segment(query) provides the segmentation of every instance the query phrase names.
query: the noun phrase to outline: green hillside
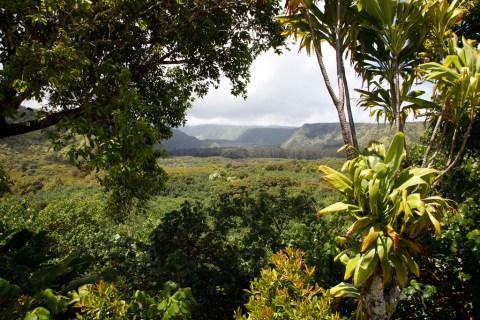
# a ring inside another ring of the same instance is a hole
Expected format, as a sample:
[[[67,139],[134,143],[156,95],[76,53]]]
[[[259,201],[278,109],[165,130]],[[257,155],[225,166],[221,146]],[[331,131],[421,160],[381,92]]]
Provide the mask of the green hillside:
[[[177,129],[173,129],[173,134],[171,138],[163,142],[159,148],[165,148],[168,150],[190,149],[197,148],[208,148],[213,146],[213,142],[205,141],[201,140],[187,134]]]
[[[247,130],[239,137],[234,141],[246,144],[250,146],[259,147],[278,147],[282,145],[294,132],[298,129],[293,127],[284,128],[280,127],[278,128],[252,128]]]
[[[296,131],[283,143],[281,147],[287,149],[303,148],[318,149],[340,148],[343,144],[339,123],[318,123],[316,124],[305,124]],[[360,148],[366,147],[369,141],[374,140],[382,142],[388,142],[389,137],[393,136],[395,132],[395,128],[388,125],[361,123],[357,123],[356,128],[357,136]],[[408,144],[412,142],[417,143],[423,134],[424,128],[423,123],[415,122],[415,123],[406,123],[405,132]]]

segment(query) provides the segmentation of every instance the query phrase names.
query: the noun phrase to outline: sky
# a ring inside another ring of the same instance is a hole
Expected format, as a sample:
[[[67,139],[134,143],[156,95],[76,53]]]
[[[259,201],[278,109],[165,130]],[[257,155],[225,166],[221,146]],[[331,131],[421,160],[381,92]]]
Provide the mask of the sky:
[[[326,88],[316,59],[313,55],[309,57],[304,51],[298,53],[298,44],[292,44],[289,51],[285,51],[281,56],[269,51],[265,53],[256,59],[251,68],[251,80],[247,90],[247,99],[231,96],[230,91],[230,85],[227,79],[223,80],[218,90],[212,89],[207,96],[194,102],[192,108],[187,111],[187,125],[211,124],[300,126],[305,123],[334,122],[339,122],[336,110]],[[364,111],[356,106],[358,96],[352,88],[361,88],[361,79],[356,77],[351,67],[347,65],[347,76],[349,82],[353,113],[355,122],[372,122],[368,115],[368,111]],[[335,62],[335,51],[326,44],[322,49],[324,56],[324,61],[329,73],[331,82],[336,85]]]
[[[326,88],[315,56],[309,56],[303,51],[298,53],[298,44],[290,44],[290,51],[284,50],[283,54],[278,55],[271,51],[265,53],[257,58],[251,66],[251,79],[247,89],[247,98],[235,97],[230,93],[230,82],[225,78],[217,90],[213,89],[203,98],[195,100],[192,108],[187,110],[187,126],[206,124],[220,124],[250,126],[263,126],[272,125],[297,127],[307,123],[339,122],[336,110]],[[362,87],[362,80],[356,77],[354,72],[347,61],[346,66],[347,77],[350,88],[351,100],[354,122],[374,122],[369,116],[369,111],[365,111],[357,106],[358,95],[353,89]],[[331,47],[324,43],[322,49],[325,64],[329,74],[331,83],[336,87],[335,51]],[[38,103],[30,101],[25,105],[36,108]],[[428,94],[432,91],[427,89]]]

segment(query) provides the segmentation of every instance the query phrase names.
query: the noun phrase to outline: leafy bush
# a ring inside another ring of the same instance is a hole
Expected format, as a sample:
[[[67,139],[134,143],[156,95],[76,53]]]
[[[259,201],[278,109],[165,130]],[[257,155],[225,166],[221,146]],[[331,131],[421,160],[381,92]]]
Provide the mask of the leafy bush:
[[[424,235],[420,240],[423,246],[429,249],[429,254],[422,262],[422,276],[416,281],[411,281],[409,286],[402,290],[402,300],[399,305],[396,317],[400,319],[412,318],[419,319],[447,318],[454,319],[480,318],[480,232],[479,228],[480,222],[480,202],[471,198],[459,205],[459,214],[448,217],[442,235],[439,239],[432,236]]]
[[[183,286],[189,286],[198,303],[198,308],[194,311],[195,319],[221,319],[228,316],[236,306],[241,303],[243,282],[247,282],[239,270],[238,255],[228,241],[225,231],[221,231],[215,226],[222,221],[214,221],[210,222],[205,210],[199,205],[192,205],[185,203],[181,208],[166,215],[156,230],[152,233],[149,252],[152,260],[149,279],[151,279],[153,287],[169,279],[173,280]]]
[[[73,289],[96,278],[91,276],[81,277],[92,261],[90,257],[73,254],[59,261],[50,247],[52,243],[44,230],[36,233],[24,229],[17,231],[2,229],[0,233],[0,285],[0,318],[7,319],[25,315],[28,311],[40,305],[46,300],[50,301],[49,296],[51,289],[66,291]],[[66,304],[61,304],[57,309],[64,311]],[[35,312],[41,312],[40,308]]]
[[[245,305],[248,311],[247,315],[242,315],[240,308],[237,312],[235,319],[265,320],[270,319],[288,320],[340,319],[340,316],[332,311],[332,299],[325,295],[324,290],[319,287],[314,281],[313,274],[315,268],[308,268],[303,261],[303,253],[299,250],[289,247],[272,256],[271,261],[273,268],[268,267],[262,270],[260,277],[251,282],[249,292],[249,301]]]
[[[76,312],[76,319],[124,319],[126,320],[138,318],[143,319],[191,319],[191,309],[196,303],[191,294],[189,288],[183,289],[174,283],[170,282],[165,283],[164,288],[154,297],[143,291],[137,290],[129,300],[124,300],[113,284],[101,281],[95,285],[86,285],[75,291],[68,293],[71,300],[71,309]]]
[[[293,235],[299,233],[303,225],[311,226],[318,222],[314,200],[306,194],[290,195],[282,187],[272,194],[264,190],[252,191],[252,185],[241,180],[230,184],[227,189],[223,184],[223,189],[206,205],[185,203],[180,209],[167,213],[151,236],[149,251],[151,259],[148,279],[152,282],[159,284],[171,279],[183,286],[191,287],[199,308],[193,312],[196,319],[222,319],[231,315],[232,310],[245,302],[243,290],[268,262],[268,257],[274,252],[286,247]],[[323,256],[324,251],[309,254],[315,259],[332,261],[330,256]],[[305,239],[310,237],[313,233],[322,231],[307,228],[302,231]],[[328,274],[329,270],[323,269],[322,274]],[[310,250],[313,246],[304,246]],[[321,237],[320,241],[327,240]]]

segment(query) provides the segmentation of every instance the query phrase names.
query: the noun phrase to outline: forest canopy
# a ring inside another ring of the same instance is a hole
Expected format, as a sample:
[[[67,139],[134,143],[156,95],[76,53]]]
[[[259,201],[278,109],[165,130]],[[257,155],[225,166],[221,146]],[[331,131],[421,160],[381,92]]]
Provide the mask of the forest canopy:
[[[69,154],[72,162],[87,161],[82,166],[92,169],[107,169],[107,175],[102,181],[106,187],[116,185],[118,193],[134,192],[136,197],[163,185],[164,173],[155,163],[152,145],[160,140],[170,137],[172,127],[177,127],[185,123],[185,110],[190,107],[194,96],[201,97],[212,87],[216,87],[223,75],[231,81],[233,95],[244,95],[249,78],[249,67],[256,56],[269,48],[279,48],[283,41],[279,34],[279,26],[270,18],[279,12],[279,4],[272,1],[183,1],[171,0],[163,1],[133,0],[121,1],[53,0],[35,1],[1,0],[0,9],[0,138],[55,126],[50,135],[54,146],[60,148],[66,140],[75,137],[78,142],[71,147]],[[34,119],[22,117],[20,107],[27,99],[42,102],[43,108],[37,112]]]

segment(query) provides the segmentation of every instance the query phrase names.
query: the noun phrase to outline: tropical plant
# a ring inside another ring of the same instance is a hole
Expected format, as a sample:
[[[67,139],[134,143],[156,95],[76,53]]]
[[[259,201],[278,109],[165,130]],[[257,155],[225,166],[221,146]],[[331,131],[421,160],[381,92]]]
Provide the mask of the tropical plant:
[[[426,79],[435,83],[435,90],[442,103],[442,111],[438,118],[422,162],[422,166],[432,166],[445,139],[447,128],[453,126],[453,133],[447,147],[448,153],[441,173],[434,182],[437,184],[440,178],[453,169],[461,160],[474,123],[477,117],[480,100],[480,52],[472,43],[465,39],[462,40],[463,48],[458,45],[457,37],[453,36],[449,41],[448,55],[442,63],[433,62],[420,65],[421,70],[426,74]],[[435,152],[429,157],[435,142],[437,146]],[[444,126],[440,136],[438,136],[440,126]],[[466,118],[466,127],[461,127]]]
[[[274,266],[263,269],[260,277],[251,282],[249,293],[249,301],[245,305],[248,311],[247,315],[243,315],[239,308],[236,313],[235,319],[265,320],[270,319],[275,319],[288,320],[293,319],[297,320],[310,319],[341,319],[341,317],[332,310],[332,301],[331,297],[325,295],[325,291],[314,282],[313,275],[315,268],[309,268],[303,261],[303,254],[300,250],[289,247],[271,256],[271,261]]]
[[[370,83],[374,88],[369,90],[356,89],[354,90],[360,93],[360,98],[358,105],[366,110],[370,109],[370,117],[374,117],[377,123],[380,123],[382,118],[390,124],[395,123],[395,118],[396,112],[393,108],[390,89],[384,88],[381,83],[373,79]],[[405,128],[405,123],[409,115],[419,115],[419,108],[431,107],[435,104],[419,98],[425,92],[421,90],[412,90],[412,85],[415,78],[408,74],[400,86],[400,118]],[[402,105],[405,103],[410,103],[407,105]]]
[[[426,37],[428,28],[423,9],[424,0],[409,0],[405,1],[387,0],[358,0],[356,3],[359,13],[358,23],[351,28],[350,38],[351,38],[352,61],[358,74],[367,82],[368,87],[373,86],[379,90],[385,81],[389,87],[389,98],[390,106],[387,113],[392,115],[386,119],[393,119],[398,132],[403,132],[405,119],[402,119],[402,114],[406,114],[408,109],[402,110],[401,105],[404,97],[408,96],[412,82],[408,81],[407,75],[411,76],[415,66],[419,64],[420,60],[418,53],[422,51],[424,41]]]
[[[76,252],[59,261],[52,249],[51,250],[47,232],[43,231],[36,233],[23,229],[19,231],[6,229],[0,224],[0,319],[24,316],[28,312],[41,314],[46,312],[42,309],[42,303],[50,300],[52,289],[66,292],[86,283],[92,283],[98,279],[98,275],[86,276],[83,274],[92,262],[91,257],[81,256]],[[67,303],[63,299],[59,298],[54,311],[59,312],[65,311]]]
[[[328,0],[324,1],[323,11],[316,5],[316,1],[308,0],[290,0],[286,2],[287,14],[276,17],[286,28],[283,34],[287,36],[291,36],[301,39],[300,46],[300,50],[305,48],[308,55],[314,50],[327,89],[337,111],[342,131],[342,136],[345,144],[358,148],[356,133],[350,105],[350,98],[344,63],[344,55],[348,47],[348,31],[351,24],[352,14],[351,5],[352,1]],[[338,91],[336,94],[332,85],[324,64],[321,46],[321,42],[326,42],[332,46],[336,52],[336,66]],[[346,105],[348,116],[348,125],[344,110]],[[347,149],[347,155],[353,156],[352,150]]]
[[[418,235],[432,228],[440,236],[442,219],[444,210],[450,207],[449,201],[437,196],[429,196],[430,185],[438,172],[434,169],[411,167],[399,170],[406,155],[404,148],[404,133],[397,133],[388,149],[373,141],[368,148],[354,159],[346,162],[343,167],[345,174],[325,166],[320,166],[318,170],[324,174],[323,179],[343,194],[344,200],[320,210],[319,214],[342,212],[348,212],[351,224],[343,237],[337,238],[349,247],[335,257],[346,265],[344,280],[353,279],[353,284],[343,284],[331,289],[335,296],[354,296],[359,293],[359,298],[357,311],[370,319],[389,319],[393,313],[400,296],[400,288],[408,285],[409,271],[417,277],[420,273],[419,265],[416,256],[423,250],[415,240]],[[359,292],[355,292],[355,288],[359,288]]]

